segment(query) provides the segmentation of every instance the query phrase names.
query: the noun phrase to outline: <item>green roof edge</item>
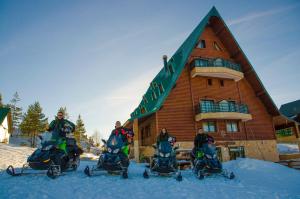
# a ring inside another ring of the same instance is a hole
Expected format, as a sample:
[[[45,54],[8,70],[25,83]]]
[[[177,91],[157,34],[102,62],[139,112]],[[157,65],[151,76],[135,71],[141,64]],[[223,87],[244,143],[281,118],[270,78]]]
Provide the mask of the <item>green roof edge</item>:
[[[206,16],[205,16],[192,32],[182,44],[168,61],[167,63],[168,67],[170,65],[175,66],[175,72],[171,78],[169,83],[163,95],[159,96],[156,102],[157,103],[153,103],[149,110],[142,114],[134,115],[134,113],[139,107],[143,106],[143,99],[141,102],[131,115],[130,121],[137,118],[141,118],[149,115],[158,111],[164,102],[171,91],[176,82],[180,75],[191,53],[203,31],[210,18],[214,16],[218,17],[223,23],[229,32],[237,46],[248,63],[262,88],[267,95],[278,114],[279,114],[279,111],[273,100],[265,88],[249,60],[243,51],[230,30],[217,10],[214,5]],[[160,71],[151,82],[152,83],[154,82],[161,76],[165,73],[165,69],[163,67]],[[151,83],[150,86],[147,90],[146,94],[142,95],[144,96],[151,91]],[[173,63],[172,60],[175,62],[178,61],[179,58],[179,63]],[[180,60],[179,56],[183,57]]]

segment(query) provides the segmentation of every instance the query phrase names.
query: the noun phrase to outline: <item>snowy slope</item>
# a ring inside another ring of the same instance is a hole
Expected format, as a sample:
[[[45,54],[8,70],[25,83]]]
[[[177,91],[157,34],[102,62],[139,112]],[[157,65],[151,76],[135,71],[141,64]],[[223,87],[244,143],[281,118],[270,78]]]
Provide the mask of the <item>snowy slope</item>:
[[[299,187],[300,177],[300,172],[274,163],[250,159],[241,159],[223,164],[224,167],[234,171],[237,177],[235,180],[226,180],[222,178],[210,178],[200,181],[194,177],[190,170],[183,171],[183,182],[177,182],[174,178],[162,177],[150,177],[150,179],[143,179],[142,174],[145,165],[139,164],[131,163],[129,171],[129,179],[125,180],[117,176],[96,176],[91,178],[84,176],[83,171],[85,165],[93,165],[97,161],[83,161],[78,171],[74,173],[69,172],[65,175],[53,180],[45,176],[30,176],[14,177],[8,176],[3,170],[0,174],[0,198],[86,198],[103,198],[107,199],[112,198],[170,198],[174,199],[179,198],[247,198],[300,198],[300,191]],[[25,154],[31,150],[18,147],[13,147],[0,145],[0,165],[6,165],[11,161],[16,163],[20,163]],[[7,154],[13,155],[10,158],[6,158]]]

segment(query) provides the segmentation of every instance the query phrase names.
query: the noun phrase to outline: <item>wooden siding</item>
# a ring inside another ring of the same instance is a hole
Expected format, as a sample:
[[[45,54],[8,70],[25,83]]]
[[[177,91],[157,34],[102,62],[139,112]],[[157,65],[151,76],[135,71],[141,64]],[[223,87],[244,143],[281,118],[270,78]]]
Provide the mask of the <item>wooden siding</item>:
[[[191,79],[191,76],[189,64],[195,57],[220,58],[226,59],[234,62],[238,61],[233,59],[235,55],[230,54],[221,40],[217,36],[212,28],[207,26],[198,41],[204,39],[207,47],[203,49],[195,48],[192,53],[187,64],[176,83],[176,85],[170,93],[160,110],[157,112],[156,117],[147,119],[147,122],[157,126],[158,129],[167,128],[170,134],[175,135],[178,141],[193,141],[197,127],[202,127],[202,121],[196,122],[195,116],[201,99],[211,99],[217,102],[223,100],[229,100],[248,105],[249,111],[253,119],[246,122],[238,121],[239,127],[239,132],[235,133],[226,133],[226,124],[227,120],[215,120],[217,125],[217,133],[210,133],[217,140],[266,140],[275,139],[275,134],[273,126],[272,116],[268,113],[266,108],[252,87],[249,83],[247,77],[237,82],[229,79],[222,79],[224,82],[224,87],[220,86],[220,78],[202,77],[197,76]],[[212,46],[214,41],[221,47],[222,51],[218,51]],[[207,85],[207,79],[212,79],[212,85]],[[154,137],[150,138],[154,143]],[[139,126],[143,126],[145,122]]]

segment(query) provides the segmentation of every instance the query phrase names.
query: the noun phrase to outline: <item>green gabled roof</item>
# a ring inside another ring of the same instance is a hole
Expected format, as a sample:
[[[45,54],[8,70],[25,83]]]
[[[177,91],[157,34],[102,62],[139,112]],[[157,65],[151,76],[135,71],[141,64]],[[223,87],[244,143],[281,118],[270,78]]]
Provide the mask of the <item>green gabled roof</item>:
[[[144,117],[153,113],[160,109],[160,108],[171,91],[180,75],[185,65],[188,60],[189,56],[196,45],[198,41],[198,39],[201,35],[209,21],[211,17],[218,17],[224,25],[224,26],[228,31],[234,42],[237,48],[242,54],[251,69],[247,72],[254,74],[255,78],[258,82],[260,89],[265,94],[260,97],[263,102],[271,115],[279,115],[278,109],[270,96],[264,87],[262,83],[244,52],[242,50],[229,29],[215,7],[213,7],[188,37],[175,53],[169,60],[167,63],[167,68],[163,67],[157,75],[152,81],[147,91],[138,107],[131,114],[131,120]],[[162,84],[164,89],[164,93],[160,93],[158,86],[153,85],[154,82],[157,85]],[[152,101],[152,92],[156,94],[157,98]],[[174,72],[172,75],[168,69],[171,66]]]
[[[11,109],[2,107],[1,109],[0,107],[0,124],[2,124],[2,122],[3,122],[5,118],[8,114],[10,110]]]
[[[180,75],[188,59],[190,54],[197,43],[198,39],[203,31],[208,22],[211,16],[215,16],[220,17],[218,12],[214,6],[209,12],[183,43],[175,53],[169,60],[167,63],[167,68],[163,67],[157,75],[152,81],[147,91],[138,107],[134,111],[131,115],[131,120],[136,118],[140,118],[146,116],[155,112],[160,108],[172,89]],[[159,84],[162,84],[164,91],[160,94]],[[155,93],[157,98],[153,100],[152,98],[153,92]],[[173,72],[172,74],[168,67],[172,67]],[[142,113],[142,108],[143,110],[144,113]]]
[[[300,114],[300,100],[297,100],[295,101],[281,105],[280,109],[279,110],[281,113],[287,117],[292,117],[297,115]]]

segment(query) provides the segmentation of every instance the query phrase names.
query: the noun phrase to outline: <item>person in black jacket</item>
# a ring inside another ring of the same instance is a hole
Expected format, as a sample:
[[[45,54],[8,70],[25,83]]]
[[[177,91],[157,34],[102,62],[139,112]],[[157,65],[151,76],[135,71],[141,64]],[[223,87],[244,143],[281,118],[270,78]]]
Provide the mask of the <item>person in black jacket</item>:
[[[162,128],[160,133],[157,137],[156,142],[156,146],[158,146],[160,142],[165,141],[169,141],[173,147],[174,142],[176,142],[176,138],[171,136],[171,134],[170,136],[166,128]]]
[[[214,143],[214,138],[211,136],[205,133],[204,132],[202,128],[199,128],[197,134],[194,139],[194,147],[191,153],[191,155],[192,163],[194,164],[195,157],[196,151],[198,148],[202,148],[203,144],[210,143]]]

